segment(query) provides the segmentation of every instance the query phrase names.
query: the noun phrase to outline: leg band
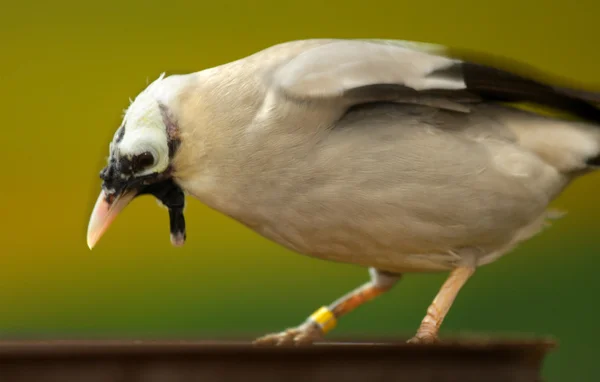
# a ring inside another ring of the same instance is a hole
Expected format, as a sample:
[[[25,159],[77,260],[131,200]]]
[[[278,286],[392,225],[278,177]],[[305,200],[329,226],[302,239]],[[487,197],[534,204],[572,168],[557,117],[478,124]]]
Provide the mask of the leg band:
[[[318,310],[313,313],[309,318],[309,320],[317,324],[321,329],[324,334],[332,330],[337,325],[337,320],[334,314],[327,307],[323,306]]]

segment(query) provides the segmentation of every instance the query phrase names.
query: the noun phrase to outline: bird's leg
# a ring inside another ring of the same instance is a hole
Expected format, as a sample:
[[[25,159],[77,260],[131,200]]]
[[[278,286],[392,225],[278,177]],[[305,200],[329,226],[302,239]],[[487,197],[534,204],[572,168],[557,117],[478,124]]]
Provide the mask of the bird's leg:
[[[407,342],[411,343],[432,343],[437,341],[439,329],[444,319],[451,307],[460,290],[475,271],[475,267],[458,267],[452,271],[433,301],[427,310],[427,314],[422,321],[420,326],[415,336]]]
[[[369,272],[371,276],[371,280],[342,297],[331,304],[327,307],[324,306],[311,315],[303,324],[295,328],[292,328],[280,333],[270,334],[255,340],[253,344],[260,345],[273,345],[277,346],[286,345],[308,345],[323,339],[324,335],[335,327],[339,318],[355,309],[359,306],[390,290],[397,282],[401,276],[400,274],[385,272],[370,268]]]

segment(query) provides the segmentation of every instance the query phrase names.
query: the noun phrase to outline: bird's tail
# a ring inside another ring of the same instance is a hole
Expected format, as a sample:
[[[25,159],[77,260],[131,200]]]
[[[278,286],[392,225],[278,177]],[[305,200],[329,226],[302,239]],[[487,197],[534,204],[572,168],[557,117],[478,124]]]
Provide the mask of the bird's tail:
[[[591,91],[583,90],[561,87],[555,87],[555,90],[572,98],[581,100],[591,105],[596,107],[596,109],[600,110],[600,91]],[[591,168],[597,169],[600,168],[600,152],[598,155],[591,157],[587,159],[586,164]],[[596,121],[595,125],[600,126],[600,121]],[[598,140],[597,136],[595,140]]]
[[[549,117],[541,120],[536,118],[523,118],[517,114],[515,119],[510,120],[509,124],[519,138],[521,144],[537,154],[550,164],[563,173],[581,173],[582,169],[596,170],[600,169],[600,92],[589,91],[572,88],[550,86],[546,85],[549,97],[540,99],[544,101],[549,100],[546,104],[526,104],[508,105],[514,108],[524,110],[534,115]]]

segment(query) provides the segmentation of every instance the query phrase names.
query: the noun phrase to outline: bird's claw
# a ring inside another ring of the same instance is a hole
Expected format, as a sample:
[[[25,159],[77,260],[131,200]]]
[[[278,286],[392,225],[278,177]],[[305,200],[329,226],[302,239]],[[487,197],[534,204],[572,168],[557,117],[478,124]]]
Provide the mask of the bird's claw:
[[[439,338],[437,336],[429,334],[421,334],[417,333],[417,334],[406,342],[409,344],[432,344],[440,342]]]
[[[320,327],[312,322],[310,322],[295,328],[291,328],[279,333],[268,334],[255,340],[252,344],[259,346],[303,346],[310,345],[318,341],[323,340],[324,336]]]

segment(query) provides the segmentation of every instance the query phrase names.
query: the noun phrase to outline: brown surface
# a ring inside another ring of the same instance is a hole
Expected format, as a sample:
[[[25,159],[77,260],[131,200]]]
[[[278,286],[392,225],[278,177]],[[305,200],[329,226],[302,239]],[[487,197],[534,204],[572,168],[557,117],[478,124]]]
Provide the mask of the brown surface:
[[[196,341],[54,341],[0,342],[0,382],[46,381],[59,382],[142,382],[283,381],[287,382],[306,381],[314,382],[351,381],[371,382],[384,381],[461,381],[509,381],[513,382],[540,381],[540,369],[545,355],[553,346],[552,341],[458,341],[432,345],[408,345],[402,342],[354,343],[324,343],[305,348],[255,348],[247,342]]]

